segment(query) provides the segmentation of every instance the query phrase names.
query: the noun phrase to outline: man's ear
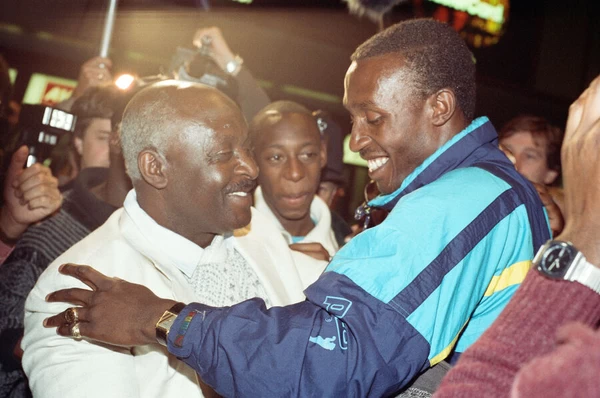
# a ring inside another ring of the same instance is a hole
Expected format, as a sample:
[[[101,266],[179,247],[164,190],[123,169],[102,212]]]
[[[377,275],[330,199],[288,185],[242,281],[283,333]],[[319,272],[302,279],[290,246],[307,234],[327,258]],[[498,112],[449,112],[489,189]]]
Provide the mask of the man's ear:
[[[438,127],[443,125],[452,117],[456,110],[456,97],[453,91],[444,88],[431,95],[428,100],[430,106],[432,111],[431,118],[432,124]]]
[[[321,165],[321,169],[325,168],[327,164],[327,140],[328,139],[324,138],[321,140],[320,151]]]
[[[167,167],[166,161],[164,157],[154,149],[145,149],[138,154],[138,167],[141,175],[145,182],[157,189],[164,189],[168,183],[168,179],[166,171]]]
[[[83,143],[82,138],[78,137],[75,137],[73,143],[76,150],[79,156],[82,156],[83,150]]]

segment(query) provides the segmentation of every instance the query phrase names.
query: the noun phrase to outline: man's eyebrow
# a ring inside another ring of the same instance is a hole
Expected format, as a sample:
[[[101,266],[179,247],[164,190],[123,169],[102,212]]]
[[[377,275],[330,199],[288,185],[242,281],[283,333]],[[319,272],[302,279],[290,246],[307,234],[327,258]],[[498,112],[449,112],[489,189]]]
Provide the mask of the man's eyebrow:
[[[357,102],[353,102],[348,104],[348,106],[361,109],[371,107],[375,105],[375,103],[371,100],[363,100],[365,101]]]

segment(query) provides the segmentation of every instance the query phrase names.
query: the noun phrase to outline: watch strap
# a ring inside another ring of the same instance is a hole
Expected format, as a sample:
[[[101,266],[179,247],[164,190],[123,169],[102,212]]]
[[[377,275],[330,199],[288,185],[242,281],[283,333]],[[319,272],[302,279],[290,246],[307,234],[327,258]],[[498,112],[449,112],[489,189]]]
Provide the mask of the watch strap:
[[[155,328],[156,334],[156,338],[159,344],[167,347],[167,342],[168,334],[173,323],[175,319],[178,315],[183,309],[186,305],[180,302],[172,306],[170,309],[166,310],[156,324]]]
[[[600,295],[600,268],[599,268],[588,262],[584,255],[580,251],[574,260],[573,265],[568,271],[564,278],[567,280],[578,282],[593,290]]]

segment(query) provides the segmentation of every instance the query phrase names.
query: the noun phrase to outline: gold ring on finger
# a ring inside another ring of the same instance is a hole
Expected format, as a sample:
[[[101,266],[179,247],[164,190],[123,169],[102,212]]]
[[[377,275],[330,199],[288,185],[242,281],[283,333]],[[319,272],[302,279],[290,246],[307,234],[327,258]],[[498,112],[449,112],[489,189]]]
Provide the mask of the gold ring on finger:
[[[74,324],[78,322],[79,320],[78,308],[74,307],[72,307],[67,309],[64,315],[65,319],[68,324]]]
[[[79,322],[76,322],[70,326],[70,333],[73,338],[77,339],[81,339],[82,337],[81,332],[80,334]]]

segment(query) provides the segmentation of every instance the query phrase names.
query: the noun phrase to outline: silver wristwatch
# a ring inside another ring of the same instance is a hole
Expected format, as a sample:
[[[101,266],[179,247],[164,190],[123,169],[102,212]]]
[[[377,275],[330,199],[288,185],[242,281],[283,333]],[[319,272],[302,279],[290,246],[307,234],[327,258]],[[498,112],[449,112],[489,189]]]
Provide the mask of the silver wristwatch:
[[[234,59],[228,62],[225,66],[225,71],[229,74],[233,76],[237,76],[237,75],[241,69],[243,63],[243,59],[238,55],[235,55]]]
[[[537,270],[547,277],[554,279],[562,279],[570,281],[578,282],[600,294],[600,268],[588,262],[583,254],[570,242],[554,240],[549,240],[540,249],[534,258],[533,263]]]

